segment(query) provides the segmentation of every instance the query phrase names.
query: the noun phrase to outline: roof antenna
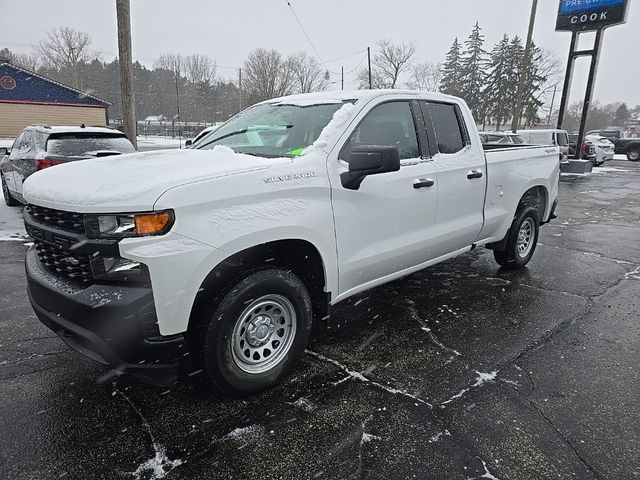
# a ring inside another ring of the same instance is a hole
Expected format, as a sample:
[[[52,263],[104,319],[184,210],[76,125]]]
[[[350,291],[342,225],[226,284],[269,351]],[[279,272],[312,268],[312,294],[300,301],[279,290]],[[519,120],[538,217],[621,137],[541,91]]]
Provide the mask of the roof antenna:
[[[80,128],[86,128],[85,124],[83,124],[85,123],[81,124]]]

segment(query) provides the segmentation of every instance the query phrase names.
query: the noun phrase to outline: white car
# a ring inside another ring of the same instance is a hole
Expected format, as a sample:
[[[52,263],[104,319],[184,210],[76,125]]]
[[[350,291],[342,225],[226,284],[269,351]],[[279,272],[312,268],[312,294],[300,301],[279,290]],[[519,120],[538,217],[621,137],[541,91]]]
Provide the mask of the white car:
[[[25,257],[30,301],[39,319],[76,350],[121,372],[132,372],[157,382],[175,378],[181,358],[190,357],[218,389],[249,394],[271,387],[292,369],[307,345],[313,322],[325,319],[333,305],[357,294],[482,246],[492,249],[497,262],[505,268],[524,268],[536,249],[539,226],[555,218],[559,179],[559,149],[555,147],[509,146],[484,152],[471,112],[462,99],[434,93],[396,90],[310,93],[270,100],[245,110],[190,149],[152,152],[67,164],[32,175],[24,185],[27,231],[35,241]]]
[[[594,165],[602,165],[604,162],[612,160],[614,156],[615,146],[608,138],[602,136],[596,135],[591,135],[584,137],[593,144],[595,151],[595,156]]]
[[[548,145],[559,146],[563,159],[568,157],[569,153],[569,143],[568,134],[565,130],[555,129],[533,129],[531,130],[517,130],[517,134],[523,138],[526,144],[533,145]]]

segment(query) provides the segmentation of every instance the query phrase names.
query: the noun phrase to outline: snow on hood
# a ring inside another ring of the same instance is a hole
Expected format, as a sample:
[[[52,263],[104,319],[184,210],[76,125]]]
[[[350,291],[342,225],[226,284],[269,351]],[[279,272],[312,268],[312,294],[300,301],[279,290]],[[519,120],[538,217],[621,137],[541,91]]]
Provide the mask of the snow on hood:
[[[210,150],[164,150],[106,157],[63,164],[40,171],[30,176],[24,183],[23,194],[28,203],[34,203],[46,207],[83,212],[93,211],[99,213],[103,211],[150,210],[158,198],[168,189],[188,183],[250,171],[264,169],[289,159],[270,159],[237,153],[227,147],[217,146]]]

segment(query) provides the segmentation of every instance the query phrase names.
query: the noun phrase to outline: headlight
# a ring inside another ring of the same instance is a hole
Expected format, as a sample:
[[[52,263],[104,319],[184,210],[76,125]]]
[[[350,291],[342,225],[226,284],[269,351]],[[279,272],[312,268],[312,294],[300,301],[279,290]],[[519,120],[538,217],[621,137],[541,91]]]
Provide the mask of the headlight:
[[[118,239],[122,238],[161,235],[167,233],[173,225],[174,219],[173,211],[169,210],[159,212],[130,214],[84,215],[87,236],[91,238],[95,238]]]

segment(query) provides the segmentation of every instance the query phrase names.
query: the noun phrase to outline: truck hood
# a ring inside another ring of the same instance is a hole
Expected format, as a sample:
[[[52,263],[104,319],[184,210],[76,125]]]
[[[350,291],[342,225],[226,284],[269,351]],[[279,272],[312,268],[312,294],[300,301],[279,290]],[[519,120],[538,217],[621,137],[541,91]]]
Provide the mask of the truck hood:
[[[157,199],[167,190],[184,184],[258,170],[267,169],[274,165],[291,162],[291,158],[271,159],[237,153],[226,147],[217,146],[210,150],[164,150],[133,154],[112,156],[68,163],[48,168],[32,175],[24,182],[23,195],[27,202],[51,208],[86,213],[96,213],[151,210]]]

